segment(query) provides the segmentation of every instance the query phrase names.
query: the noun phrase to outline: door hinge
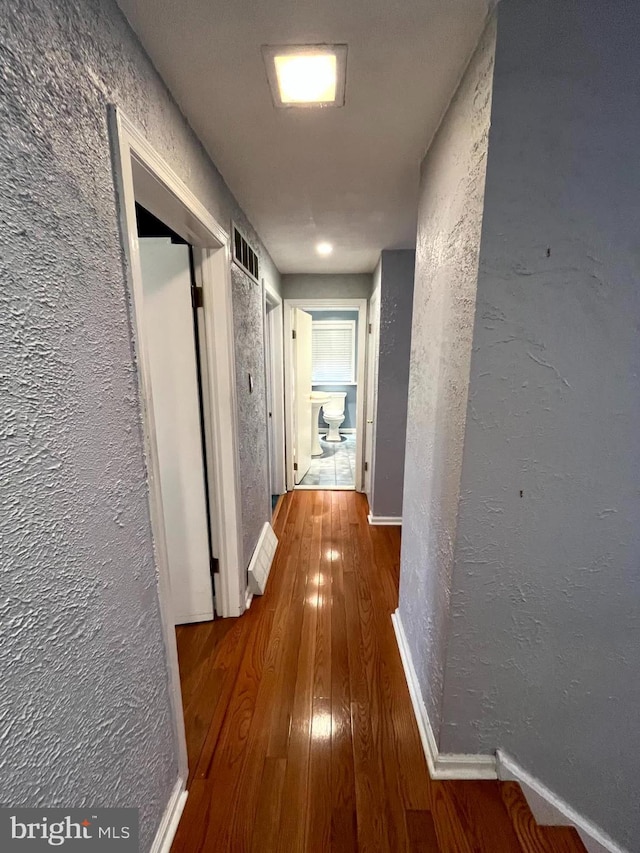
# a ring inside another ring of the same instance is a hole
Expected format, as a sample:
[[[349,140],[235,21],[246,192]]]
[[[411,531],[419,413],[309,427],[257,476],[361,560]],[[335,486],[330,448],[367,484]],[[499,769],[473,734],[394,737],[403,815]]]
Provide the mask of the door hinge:
[[[220,570],[219,567],[219,559],[216,557],[210,557],[210,571],[211,575],[219,574]]]
[[[368,325],[368,333],[371,334],[372,332],[372,325],[370,322]]]
[[[364,471],[367,472],[368,470],[368,463],[369,462],[365,461],[364,466]]]
[[[294,339],[294,341],[297,337],[295,328],[293,331],[292,329],[292,339]]]
[[[296,471],[298,470],[298,465],[295,461],[293,465],[293,470]]]
[[[195,309],[203,308],[204,303],[203,298],[203,288],[199,286],[192,286],[192,302]]]

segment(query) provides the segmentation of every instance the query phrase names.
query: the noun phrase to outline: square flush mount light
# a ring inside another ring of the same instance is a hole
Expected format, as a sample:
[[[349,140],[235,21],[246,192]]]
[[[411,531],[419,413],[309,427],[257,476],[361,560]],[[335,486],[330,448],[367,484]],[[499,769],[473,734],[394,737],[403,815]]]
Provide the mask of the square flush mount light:
[[[346,63],[347,45],[308,45],[296,46],[263,46],[262,51],[272,95],[275,106],[283,108],[300,107],[343,107],[345,99]]]

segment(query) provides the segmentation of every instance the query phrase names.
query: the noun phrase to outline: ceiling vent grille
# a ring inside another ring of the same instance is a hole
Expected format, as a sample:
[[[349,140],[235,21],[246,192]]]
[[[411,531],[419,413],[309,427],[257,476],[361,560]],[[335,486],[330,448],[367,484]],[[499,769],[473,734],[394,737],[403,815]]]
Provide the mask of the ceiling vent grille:
[[[234,223],[233,228],[233,259],[240,267],[259,284],[259,263],[257,254],[251,247],[244,236]]]

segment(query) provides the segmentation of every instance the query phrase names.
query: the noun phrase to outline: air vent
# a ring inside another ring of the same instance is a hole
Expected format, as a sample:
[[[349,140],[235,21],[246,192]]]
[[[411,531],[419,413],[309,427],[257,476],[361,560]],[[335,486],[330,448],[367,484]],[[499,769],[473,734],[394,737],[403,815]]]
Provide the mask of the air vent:
[[[240,267],[259,284],[259,266],[258,257],[255,251],[253,250],[244,236],[234,224],[233,229],[234,240],[233,243],[233,259]]]
[[[248,568],[248,583],[250,593],[260,595],[264,594],[268,578],[278,543],[277,537],[269,523],[265,521]]]

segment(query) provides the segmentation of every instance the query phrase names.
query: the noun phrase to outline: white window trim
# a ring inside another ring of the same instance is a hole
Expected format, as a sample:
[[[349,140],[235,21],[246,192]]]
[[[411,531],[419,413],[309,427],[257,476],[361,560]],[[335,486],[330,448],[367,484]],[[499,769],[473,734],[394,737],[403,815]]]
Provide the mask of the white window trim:
[[[314,329],[319,327],[327,330],[331,328],[336,329],[341,329],[348,328],[351,332],[351,367],[350,378],[344,381],[334,380],[326,380],[316,379],[315,375],[312,375],[312,385],[351,385],[356,384],[356,372],[357,368],[356,359],[356,319],[336,320],[314,320],[312,322],[312,335]]]

